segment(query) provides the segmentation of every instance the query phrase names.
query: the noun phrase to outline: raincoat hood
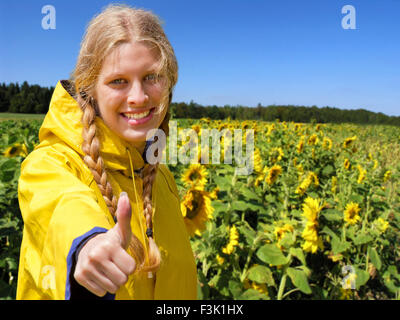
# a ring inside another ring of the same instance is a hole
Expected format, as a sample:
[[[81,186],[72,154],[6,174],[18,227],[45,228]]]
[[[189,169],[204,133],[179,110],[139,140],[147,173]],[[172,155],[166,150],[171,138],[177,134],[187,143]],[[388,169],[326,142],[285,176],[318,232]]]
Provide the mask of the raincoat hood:
[[[95,180],[92,172],[83,160],[82,142],[82,110],[71,95],[70,85],[69,81],[60,81],[55,88],[48,112],[39,131],[40,144],[25,158],[21,165],[21,172],[18,183],[18,195],[19,205],[24,224],[23,236],[20,251],[17,292],[17,299],[71,299],[82,298],[82,288],[74,280],[74,270],[80,248],[86,240],[98,233],[106,232],[115,226],[115,221]],[[197,299],[197,277],[196,264],[181,211],[179,193],[173,176],[166,165],[159,164],[152,186],[153,222],[153,238],[159,248],[161,256],[161,265],[152,277],[139,273],[131,274],[127,282],[119,288],[115,295],[106,295],[105,297],[124,300],[159,299]],[[113,195],[118,197],[122,191],[126,192],[130,200],[132,209],[131,230],[143,244],[147,257],[146,219],[143,213],[143,200],[144,178],[135,173],[146,165],[146,161],[136,149],[109,129],[100,117],[96,117],[97,133],[101,145],[100,154],[107,169],[107,180],[112,188]]]
[[[83,157],[84,153],[82,149],[83,138],[82,135],[83,125],[81,121],[83,113],[77,102],[71,95],[69,88],[71,84],[66,80],[62,80],[57,83],[50,103],[49,110],[43,122],[39,132],[39,140],[41,143],[37,148],[43,147],[49,142],[54,143],[61,140]],[[100,153],[107,168],[114,170],[119,170],[123,171],[125,175],[130,176],[130,163],[128,153],[129,152],[132,158],[134,171],[144,167],[145,161],[136,148],[123,140],[107,127],[102,119],[97,116],[95,120],[97,128],[97,135],[100,141]]]

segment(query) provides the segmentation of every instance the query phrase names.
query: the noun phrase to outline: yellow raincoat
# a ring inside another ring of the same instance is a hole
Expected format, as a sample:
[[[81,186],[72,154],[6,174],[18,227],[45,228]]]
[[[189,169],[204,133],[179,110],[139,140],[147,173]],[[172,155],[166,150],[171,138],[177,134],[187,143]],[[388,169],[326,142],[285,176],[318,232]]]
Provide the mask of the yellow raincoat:
[[[80,243],[89,236],[99,232],[104,232],[112,228],[115,224],[91,172],[82,159],[83,153],[81,149],[82,139],[81,109],[64,86],[68,82],[60,81],[55,88],[48,112],[39,131],[40,144],[28,156],[22,163],[18,189],[18,196],[20,208],[24,222],[23,238],[21,246],[17,292],[17,299],[73,299],[74,295],[71,286],[75,282],[73,278],[74,254]],[[108,294],[104,297],[119,299],[197,299],[197,277],[196,266],[188,235],[181,213],[178,191],[173,177],[165,165],[160,165],[153,187],[153,204],[156,208],[153,219],[154,238],[160,250],[162,258],[162,265],[153,278],[149,278],[147,274],[132,274],[125,285],[119,288],[115,295]],[[132,178],[132,171],[142,168],[145,164],[144,160],[136,149],[121,139],[106,126],[100,117],[95,117],[101,144],[100,153],[108,170],[108,179],[117,198],[122,191],[127,192],[131,202],[132,212],[131,227],[136,236],[145,244],[145,219],[143,213],[142,194],[143,188],[141,178],[135,174]],[[133,181],[135,181],[138,195],[136,204]]]

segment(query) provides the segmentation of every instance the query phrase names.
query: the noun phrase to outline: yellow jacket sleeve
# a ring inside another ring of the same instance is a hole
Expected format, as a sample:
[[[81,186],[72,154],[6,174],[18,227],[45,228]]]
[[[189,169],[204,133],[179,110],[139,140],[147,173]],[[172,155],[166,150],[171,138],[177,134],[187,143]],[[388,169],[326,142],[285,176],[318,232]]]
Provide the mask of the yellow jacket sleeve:
[[[53,147],[45,147],[33,151],[22,163],[18,187],[18,199],[24,223],[23,237],[21,248],[17,292],[17,299],[71,299],[71,269],[73,265],[74,252],[82,240],[97,232],[104,232],[111,228],[114,223],[110,214],[103,211],[97,200],[95,192],[90,188],[84,174],[78,166],[74,165],[74,159],[58,149]]]

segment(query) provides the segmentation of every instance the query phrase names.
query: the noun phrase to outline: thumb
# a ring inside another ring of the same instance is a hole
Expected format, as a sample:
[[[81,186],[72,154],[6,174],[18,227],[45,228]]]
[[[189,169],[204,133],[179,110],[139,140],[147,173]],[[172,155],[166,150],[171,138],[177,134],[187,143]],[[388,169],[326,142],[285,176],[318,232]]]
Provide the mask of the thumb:
[[[120,196],[118,200],[117,208],[116,213],[117,222],[114,228],[116,232],[120,238],[121,242],[121,246],[125,249],[129,246],[131,239],[132,235],[131,226],[130,221],[131,223],[131,207],[130,202],[128,196],[126,192],[121,192]]]

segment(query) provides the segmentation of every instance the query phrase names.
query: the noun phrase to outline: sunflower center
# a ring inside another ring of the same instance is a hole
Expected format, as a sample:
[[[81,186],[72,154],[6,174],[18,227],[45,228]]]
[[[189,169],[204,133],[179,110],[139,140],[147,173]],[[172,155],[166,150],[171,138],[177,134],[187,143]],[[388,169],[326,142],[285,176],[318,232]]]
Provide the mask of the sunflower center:
[[[199,192],[193,191],[192,209],[191,210],[188,208],[186,213],[186,217],[190,219],[191,219],[195,218],[200,211],[201,208],[203,203],[203,198],[201,194]]]

